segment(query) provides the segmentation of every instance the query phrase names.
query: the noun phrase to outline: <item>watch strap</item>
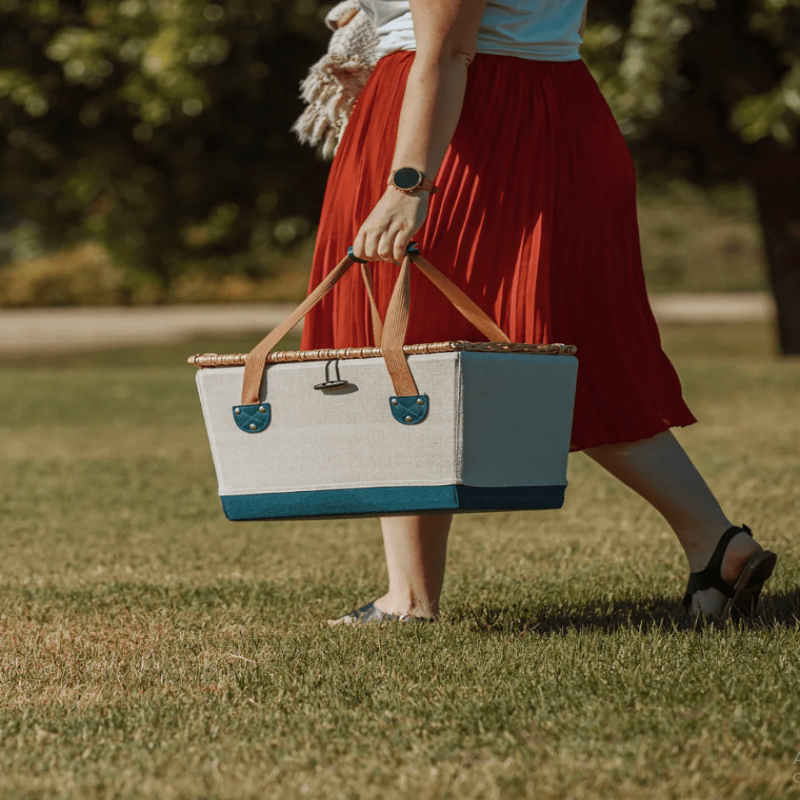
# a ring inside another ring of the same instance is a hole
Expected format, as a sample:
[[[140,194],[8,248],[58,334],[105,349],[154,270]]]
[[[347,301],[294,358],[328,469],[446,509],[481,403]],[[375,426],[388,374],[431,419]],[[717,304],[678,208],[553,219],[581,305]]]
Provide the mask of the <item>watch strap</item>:
[[[439,191],[439,187],[435,186],[433,180],[425,177],[422,183],[418,188],[427,191],[431,194],[437,193]]]

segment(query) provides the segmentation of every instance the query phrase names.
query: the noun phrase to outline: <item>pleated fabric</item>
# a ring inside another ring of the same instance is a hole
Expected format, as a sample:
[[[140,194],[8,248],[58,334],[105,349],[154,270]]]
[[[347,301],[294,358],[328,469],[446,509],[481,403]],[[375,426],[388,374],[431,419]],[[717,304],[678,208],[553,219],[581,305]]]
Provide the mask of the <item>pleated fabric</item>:
[[[595,80],[583,61],[549,62],[478,53],[470,66],[463,112],[436,181],[442,190],[431,198],[428,218],[416,236],[422,254],[484,309],[515,342],[576,344],[580,361],[570,450],[647,438],[669,428],[697,422],[683,399],[679,378],[661,347],[659,332],[648,301],[642,266],[636,206],[636,177],[629,149]],[[325,195],[310,281],[311,291],[340,260],[387,186],[406,78],[415,54],[401,51],[381,58],[356,104],[331,169]],[[373,345],[368,297],[355,267],[307,317],[302,338],[302,349]],[[463,339],[480,342],[484,339],[419,272],[411,273],[411,311],[407,344]],[[372,264],[377,305],[384,316],[399,268],[385,262]]]

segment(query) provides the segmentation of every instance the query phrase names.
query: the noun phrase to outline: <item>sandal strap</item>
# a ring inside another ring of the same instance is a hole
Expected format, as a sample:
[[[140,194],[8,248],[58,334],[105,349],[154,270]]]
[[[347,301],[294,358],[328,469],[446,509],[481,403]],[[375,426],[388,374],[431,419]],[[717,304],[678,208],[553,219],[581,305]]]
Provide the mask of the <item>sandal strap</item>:
[[[366,622],[390,620],[394,620],[395,617],[382,611],[375,606],[374,601],[350,612],[347,616],[351,617],[356,622]]]
[[[745,524],[741,526],[732,526],[723,533],[706,567],[701,571],[690,573],[689,579],[684,597],[682,602],[684,607],[689,607],[691,603],[691,597],[696,592],[711,588],[715,588],[729,598],[735,596],[735,591],[733,587],[722,579],[720,572],[725,552],[729,543],[737,534],[744,532],[752,537],[752,530]]]
[[[375,606],[374,601],[350,612],[345,616],[351,618],[352,623],[391,622],[407,622],[411,623],[422,622],[433,622],[437,618],[417,617],[406,614],[392,614],[382,611]]]

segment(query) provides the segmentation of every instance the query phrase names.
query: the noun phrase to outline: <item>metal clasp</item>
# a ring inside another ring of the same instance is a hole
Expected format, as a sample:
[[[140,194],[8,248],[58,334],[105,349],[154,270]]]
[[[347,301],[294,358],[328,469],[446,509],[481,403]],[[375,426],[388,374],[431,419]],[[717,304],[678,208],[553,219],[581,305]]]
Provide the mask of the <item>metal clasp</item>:
[[[338,359],[336,359],[326,362],[325,371],[326,381],[314,386],[314,390],[340,390],[352,385],[346,380],[341,379],[339,372]],[[330,365],[334,363],[335,379],[331,379],[330,372]]]

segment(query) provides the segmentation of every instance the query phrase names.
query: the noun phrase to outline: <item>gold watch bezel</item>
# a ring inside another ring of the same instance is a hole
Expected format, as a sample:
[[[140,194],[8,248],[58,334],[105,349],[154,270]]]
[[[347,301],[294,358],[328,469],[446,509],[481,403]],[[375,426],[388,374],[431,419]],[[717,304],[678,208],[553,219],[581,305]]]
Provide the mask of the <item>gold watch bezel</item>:
[[[389,184],[401,192],[408,193],[412,192],[422,187],[425,182],[426,178],[425,174],[420,170],[414,167],[402,167],[395,170],[390,174]],[[412,170],[416,172],[419,177],[418,182],[412,187],[403,187],[398,185],[395,181],[396,174],[405,170]]]

